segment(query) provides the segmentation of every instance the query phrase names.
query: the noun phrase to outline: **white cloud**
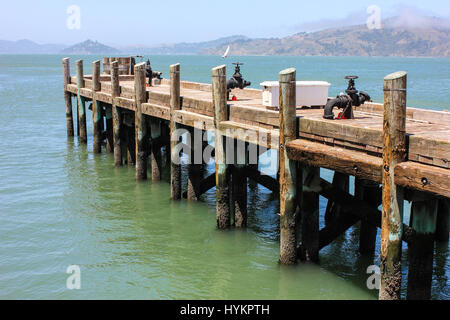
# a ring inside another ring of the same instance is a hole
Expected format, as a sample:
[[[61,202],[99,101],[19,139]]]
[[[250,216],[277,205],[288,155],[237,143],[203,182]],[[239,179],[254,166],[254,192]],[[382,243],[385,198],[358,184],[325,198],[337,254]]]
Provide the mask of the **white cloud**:
[[[397,27],[420,28],[441,28],[450,29],[450,17],[442,16],[438,16],[432,12],[422,10],[406,5],[398,5],[389,9],[381,7],[381,19],[382,17],[384,27]],[[300,23],[291,28],[296,32],[312,32],[327,29],[359,25],[365,25],[368,16],[365,9],[348,14],[345,18],[327,19],[323,19],[315,21]]]

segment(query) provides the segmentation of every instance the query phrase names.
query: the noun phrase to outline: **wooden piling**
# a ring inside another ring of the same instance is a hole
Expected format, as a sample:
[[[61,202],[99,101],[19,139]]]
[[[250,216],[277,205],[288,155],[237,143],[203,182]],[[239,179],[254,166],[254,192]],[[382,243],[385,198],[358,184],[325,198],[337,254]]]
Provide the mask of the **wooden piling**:
[[[81,94],[79,89],[84,88],[85,83],[84,81],[83,64],[83,60],[79,60],[75,62],[76,66],[77,86],[78,111],[79,123],[79,134],[81,142],[87,144],[87,137],[86,116],[86,111],[85,98]]]
[[[339,218],[340,211],[340,206],[339,204],[332,201],[328,201],[324,216],[326,226],[327,225],[328,225]],[[349,190],[349,176],[346,174],[336,171],[335,171],[333,176],[333,180],[332,182],[333,186],[337,187],[346,192],[350,191]]]
[[[105,128],[105,124],[104,119],[106,115],[104,114],[106,113],[105,106],[106,104],[104,102],[100,102],[101,117],[100,124],[100,129],[102,141],[102,143],[105,138],[105,132],[104,134]]]
[[[76,103],[76,121],[77,135],[79,138],[80,134],[80,129],[79,112],[79,100],[77,96]]]
[[[115,104],[114,99],[120,95],[119,71],[118,66],[118,62],[116,61],[111,63],[110,71],[111,75],[111,94],[113,102],[112,105],[113,136],[114,152],[114,166],[122,166],[122,145],[121,136],[122,116],[119,107]]]
[[[136,162],[136,151],[135,128],[135,115],[134,113],[126,112],[128,113],[124,115],[124,125],[126,138],[127,154],[127,165],[131,166],[135,166]]]
[[[202,162],[203,151],[202,130],[194,128],[189,128],[190,138],[190,144],[191,148],[190,152],[190,162],[188,165],[187,197],[188,200],[194,201],[198,201],[200,194],[201,187],[200,186],[203,177]]]
[[[429,300],[431,296],[431,287],[433,268],[434,238],[436,228],[438,200],[431,198],[432,199],[421,201],[413,201],[411,208],[411,225],[416,234],[408,245],[408,254],[409,266],[408,273],[407,300]]]
[[[303,250],[301,258],[308,262],[313,262],[317,263],[319,260],[319,202],[320,178],[320,168],[309,166],[305,164],[300,164],[301,174],[301,184],[300,207],[302,223],[302,246]]]
[[[251,179],[249,179],[248,182],[248,184],[250,188],[250,190],[256,190],[257,188],[257,182],[255,180]],[[254,172],[258,171],[258,163],[254,164],[248,164],[247,168],[250,170],[252,170]],[[277,179],[277,183],[279,180],[280,179]],[[259,156],[257,159],[258,159],[257,161],[259,160]]]
[[[130,57],[130,61],[129,66],[130,64],[129,73],[130,75],[134,75],[134,68],[136,64],[135,59],[135,57]]]
[[[146,88],[145,67],[145,63],[141,63],[134,66],[135,101],[136,102],[135,121],[135,131],[136,153],[136,180],[143,180],[147,179],[147,153],[146,149],[147,139],[147,128],[146,119],[142,112],[142,104],[146,102],[147,98]]]
[[[152,181],[161,181],[161,168],[162,164],[161,157],[161,146],[157,142],[161,135],[161,124],[159,119],[153,117],[150,118],[151,138],[151,151],[150,149],[151,157]]]
[[[296,234],[297,226],[297,214],[296,216],[297,204],[296,180],[297,178],[297,164],[288,158],[285,147],[285,144],[297,138],[296,103],[296,88],[295,84],[296,76],[296,69],[292,68],[280,72],[279,77],[279,102],[280,144],[279,149],[280,173],[280,263],[285,264],[293,264],[297,263],[297,238]]]
[[[355,178],[355,198],[366,202],[371,205],[376,209],[378,208],[379,204],[378,200],[379,198],[379,188],[378,184],[371,181]],[[361,219],[360,231],[359,244],[359,252],[364,255],[373,255],[375,248],[377,231],[377,227],[370,223],[367,217],[365,219]]]
[[[228,120],[228,116],[226,76],[226,66],[222,65],[212,69],[212,95],[214,107],[215,148],[216,176],[216,211],[217,227],[220,229],[225,229],[230,227],[230,210],[229,187],[229,181],[228,172],[226,161],[226,151],[224,147],[224,137],[221,132],[220,122]]]
[[[101,153],[101,144],[102,140],[101,135],[102,137],[101,125],[100,121],[102,120],[102,108],[101,103],[95,99],[95,92],[100,91],[100,61],[99,60],[92,62],[92,90],[93,94],[92,103],[93,125],[93,153]]]
[[[439,203],[437,216],[436,239],[437,241],[442,242],[448,242],[449,240],[449,227],[450,205],[450,199],[448,198],[444,198],[439,200]]]
[[[65,107],[66,118],[67,136],[69,137],[73,137],[74,135],[73,112],[72,111],[72,98],[71,94],[67,89],[67,85],[70,84],[70,58],[65,58],[62,60],[63,70],[64,91]]]
[[[114,153],[114,140],[113,135],[114,137],[113,120],[112,109],[112,105],[106,104],[104,104],[105,111],[105,115],[106,129],[105,127],[106,135],[106,152],[109,153]]]
[[[177,146],[179,142],[179,139],[175,139],[175,132],[177,129],[177,125],[175,119],[175,111],[179,110],[181,109],[180,96],[180,64],[178,63],[170,66],[170,146],[171,168],[170,172],[171,176],[170,180],[171,182],[171,199],[175,200],[179,200],[181,197],[181,165],[179,164],[180,156],[179,151],[177,151]]]
[[[232,189],[234,213],[234,223],[236,228],[242,228],[247,226],[247,178],[245,174],[245,165],[241,164],[234,164],[232,171]]]
[[[168,121],[163,121],[163,130],[162,135],[167,143],[164,144],[165,166],[169,168],[171,168],[171,160],[170,141],[170,120]]]
[[[247,226],[247,191],[248,181],[246,173],[249,160],[249,144],[245,142],[235,139],[235,150],[234,154],[235,156],[234,163],[232,167],[232,201],[234,213],[234,226],[238,228],[242,228]]]
[[[404,196],[402,187],[395,185],[394,180],[394,168],[396,164],[405,161],[406,157],[406,136],[405,132],[406,112],[406,87],[407,73],[402,71],[391,74],[385,77],[383,83],[384,105],[383,128],[383,159],[382,182],[383,186],[382,191],[382,223],[381,238],[380,269],[381,283],[379,293],[380,300],[396,299],[400,299],[401,279],[401,254],[402,246],[403,202]]]

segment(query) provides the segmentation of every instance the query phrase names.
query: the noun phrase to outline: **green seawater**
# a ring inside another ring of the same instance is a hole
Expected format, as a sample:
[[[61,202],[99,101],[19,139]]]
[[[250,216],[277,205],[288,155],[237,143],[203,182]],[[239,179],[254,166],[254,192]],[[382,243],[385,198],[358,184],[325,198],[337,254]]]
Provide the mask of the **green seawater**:
[[[66,134],[61,61],[62,55],[0,55],[0,298],[7,299],[377,299],[377,291],[367,289],[367,266],[379,263],[379,242],[373,259],[358,255],[358,225],[320,252],[321,265],[300,264],[295,267],[278,266],[279,248],[278,200],[265,188],[250,186],[248,195],[249,227],[245,230],[216,230],[214,188],[203,196],[200,202],[171,201],[167,168],[163,173],[163,182],[136,182],[134,167],[114,168],[112,154],[93,155],[91,111],[88,111],[88,146],[81,145],[76,138],[67,138]],[[241,73],[256,89],[263,80],[277,80],[279,71],[288,67],[296,67],[298,80],[323,80],[331,82],[330,96],[346,89],[345,75],[356,74],[361,77],[356,82],[357,88],[370,93],[375,101],[382,101],[382,80],[385,75],[398,70],[408,70],[408,106],[450,110],[450,59],[319,57],[231,57],[226,60],[208,56],[150,56],[153,67],[168,76],[168,65],[180,61],[183,80],[210,82],[212,66],[227,63],[229,77],[233,71],[231,61],[245,62]],[[433,299],[449,299],[449,247],[445,244],[436,247],[432,293]],[[81,290],[68,290],[66,269],[71,265],[79,265],[81,272]],[[71,59],[72,73],[75,59],[83,58],[85,62],[85,74],[90,73],[91,62],[102,57],[74,55]],[[403,274],[407,274],[407,248],[404,244],[404,263]],[[326,201],[322,198],[320,204],[322,225]],[[323,170],[323,177],[330,179],[330,172]],[[405,222],[410,218],[406,209]]]

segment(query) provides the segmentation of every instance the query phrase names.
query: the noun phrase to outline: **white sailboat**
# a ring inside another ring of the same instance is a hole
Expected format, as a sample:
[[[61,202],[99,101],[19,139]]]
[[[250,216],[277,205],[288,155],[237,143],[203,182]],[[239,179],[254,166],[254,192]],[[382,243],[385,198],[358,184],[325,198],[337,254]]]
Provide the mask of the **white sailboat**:
[[[227,58],[228,55],[230,50],[230,46],[228,46],[225,52],[222,57],[223,58]]]

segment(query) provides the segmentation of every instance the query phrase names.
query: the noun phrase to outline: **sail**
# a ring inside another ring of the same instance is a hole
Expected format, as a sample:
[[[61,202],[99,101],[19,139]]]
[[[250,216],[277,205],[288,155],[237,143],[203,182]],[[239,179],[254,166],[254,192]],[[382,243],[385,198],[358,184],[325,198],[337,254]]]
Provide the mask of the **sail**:
[[[230,46],[228,46],[223,56],[222,57],[222,58],[226,58],[228,55],[230,50]]]

